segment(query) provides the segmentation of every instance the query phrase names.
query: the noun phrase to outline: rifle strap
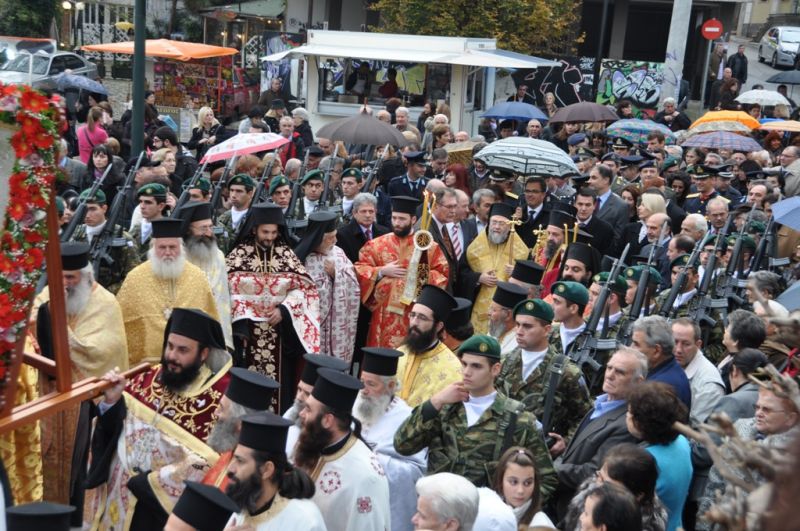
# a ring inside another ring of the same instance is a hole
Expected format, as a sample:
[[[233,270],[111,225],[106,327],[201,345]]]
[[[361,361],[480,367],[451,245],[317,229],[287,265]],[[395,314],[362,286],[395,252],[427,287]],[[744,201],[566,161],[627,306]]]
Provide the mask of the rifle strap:
[[[498,426],[499,431],[503,433],[503,437],[497,437],[494,452],[493,461],[498,461],[505,451],[513,445],[513,437],[516,430],[517,420],[520,413],[524,411],[524,405],[518,401],[507,398],[502,417]]]
[[[546,373],[544,395],[545,396],[542,423],[542,430],[545,437],[547,436],[552,424],[553,411],[555,399],[555,394],[559,385],[565,369],[567,358],[564,354],[558,354],[552,360],[547,369]]]

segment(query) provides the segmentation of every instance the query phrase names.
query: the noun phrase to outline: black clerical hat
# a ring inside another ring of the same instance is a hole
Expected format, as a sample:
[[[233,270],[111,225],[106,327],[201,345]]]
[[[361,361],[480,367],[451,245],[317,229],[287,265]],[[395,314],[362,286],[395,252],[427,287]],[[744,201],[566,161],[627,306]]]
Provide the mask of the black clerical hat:
[[[182,238],[182,227],[183,223],[181,219],[167,218],[163,218],[152,221],[152,238]]]
[[[237,505],[217,487],[192,481],[186,481],[184,490],[175,505],[172,513],[186,523],[199,531],[223,531],[232,514],[240,511]]]
[[[274,392],[280,388],[279,383],[273,379],[257,372],[238,367],[230,368],[229,374],[231,378],[225,394],[230,400],[240,405],[259,411],[265,411],[269,409]]]
[[[393,196],[391,199],[392,212],[396,212],[409,214],[412,216],[416,216],[417,209],[420,204],[419,200],[415,198],[406,196]]]
[[[275,204],[269,203],[260,203],[255,205],[251,206],[247,216],[251,218],[250,223],[251,227],[256,227],[267,224],[275,224],[281,226],[285,224],[283,211],[281,207]]]
[[[493,296],[492,301],[505,308],[512,309],[520,302],[528,298],[528,290],[518,285],[507,282],[499,281],[497,284],[495,292]]]
[[[320,354],[306,354],[303,356],[305,363],[301,376],[301,381],[312,386],[316,383],[318,375],[318,369],[327,368],[341,372],[346,372],[349,368],[349,364],[343,360],[330,355]]]
[[[164,342],[166,343],[169,334],[173,333],[193,339],[206,346],[219,349],[226,349],[224,336],[222,328],[219,322],[209,315],[199,309],[185,308],[174,308],[166,324]]]
[[[578,230],[575,236],[575,242],[591,245],[594,237],[591,233],[587,232],[582,229],[578,229]]]
[[[373,347],[366,347],[362,349],[363,357],[361,371],[382,376],[396,376],[399,357],[404,355],[402,351],[387,348]]]
[[[498,202],[493,204],[490,209],[489,216],[489,220],[493,216],[497,215],[505,217],[511,219],[515,211],[515,207],[507,203],[502,202]]]
[[[560,210],[551,210],[548,222],[548,226],[554,226],[562,229],[565,224],[570,230],[574,226],[576,219],[574,216]]]
[[[549,210],[557,210],[567,214],[573,217],[577,217],[577,209],[569,200],[563,199],[557,199],[549,202]]]
[[[452,296],[444,290],[430,284],[426,284],[422,288],[415,302],[431,309],[436,320],[441,321],[446,321],[452,311],[456,306],[456,301]]]
[[[510,277],[522,282],[533,285],[539,285],[544,272],[544,267],[541,265],[531,260],[516,260],[513,271]]]
[[[176,219],[182,220],[181,234],[185,235],[189,232],[189,227],[192,222],[213,219],[212,212],[212,208],[210,202],[204,202],[199,201],[195,202],[188,202],[176,211]]]
[[[363,388],[363,384],[356,378],[348,374],[340,372],[327,368],[322,368],[318,370],[318,377],[313,389],[312,394],[314,398],[334,411],[349,412],[351,411],[359,390]]]
[[[35,502],[6,508],[6,514],[8,529],[15,531],[70,531],[70,518],[76,507],[47,502]]]
[[[563,261],[564,262],[569,259],[572,259],[581,262],[594,274],[600,271],[600,264],[601,258],[599,252],[588,244],[577,241],[568,244]]]
[[[332,212],[325,211],[311,213],[308,217],[308,225],[302,239],[295,249],[295,253],[299,260],[304,262],[308,256],[312,252],[319,246],[322,241],[325,234],[336,230],[338,215]]]
[[[455,330],[471,322],[472,305],[472,301],[464,298],[455,297],[456,307],[451,312],[449,317],[445,322],[445,329],[449,331]]]
[[[284,454],[285,451],[288,429],[294,423],[269,411],[266,411],[244,416],[241,420],[241,428],[238,443],[243,446],[259,451],[271,453]]]
[[[88,265],[89,261],[90,245],[84,242],[68,242],[61,244],[61,262],[63,271],[77,271],[82,269]]]

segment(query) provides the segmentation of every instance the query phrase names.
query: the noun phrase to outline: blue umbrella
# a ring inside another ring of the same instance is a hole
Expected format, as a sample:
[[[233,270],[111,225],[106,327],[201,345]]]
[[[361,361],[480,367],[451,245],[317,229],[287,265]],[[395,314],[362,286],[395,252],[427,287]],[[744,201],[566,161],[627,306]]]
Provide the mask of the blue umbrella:
[[[507,119],[525,121],[532,119],[536,119],[540,121],[548,121],[547,115],[535,106],[527,103],[519,102],[502,102],[496,104],[486,111],[483,118]]]
[[[772,205],[772,214],[776,222],[789,227],[795,230],[800,230],[800,196],[795,196],[780,201]]]
[[[776,298],[776,302],[782,305],[790,312],[800,309],[800,282],[796,282]]]
[[[634,119],[622,119],[613,123],[606,128],[606,132],[609,137],[620,137],[634,144],[646,144],[648,135],[652,132],[661,132],[668,143],[674,142],[675,136],[669,128],[664,125],[650,120]]]
[[[64,90],[70,88],[75,88],[99,94],[107,95],[109,90],[100,83],[84,76],[64,73],[61,73],[55,78],[58,90]]]

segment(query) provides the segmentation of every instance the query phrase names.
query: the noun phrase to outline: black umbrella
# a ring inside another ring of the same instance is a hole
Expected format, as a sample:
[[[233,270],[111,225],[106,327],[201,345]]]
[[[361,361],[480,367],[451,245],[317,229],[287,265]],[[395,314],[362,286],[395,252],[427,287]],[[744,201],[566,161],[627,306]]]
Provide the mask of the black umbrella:
[[[550,120],[550,123],[583,122],[612,122],[620,119],[614,112],[604,105],[591,102],[580,102],[563,107],[557,110]]]
[[[408,142],[398,129],[363,112],[352,117],[338,120],[322,127],[314,135],[318,137],[326,138],[332,141],[341,141],[348,144],[379,145],[389,144],[396,147],[408,146]]]
[[[781,84],[794,85],[800,85],[800,70],[788,70],[777,73],[766,80],[767,83]]]

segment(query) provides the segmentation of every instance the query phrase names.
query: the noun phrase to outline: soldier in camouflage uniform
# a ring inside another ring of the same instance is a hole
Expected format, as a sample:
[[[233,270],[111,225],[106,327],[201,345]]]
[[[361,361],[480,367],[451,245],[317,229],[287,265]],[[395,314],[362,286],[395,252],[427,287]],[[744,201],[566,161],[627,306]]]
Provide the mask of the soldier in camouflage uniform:
[[[109,254],[113,262],[109,264],[105,260],[101,260],[97,282],[112,293],[116,294],[128,273],[140,263],[135,244],[130,234],[124,231],[121,226],[115,225]],[[102,190],[96,190],[94,197],[89,197],[90,190],[85,190],[80,196],[80,201],[86,201],[85,223],[78,226],[73,235],[72,240],[92,244],[94,238],[102,232],[106,224],[106,215],[108,207],[106,197]]]
[[[217,219],[217,225],[222,228],[221,237],[219,231],[215,231],[219,247],[223,252],[223,254],[227,254],[233,244],[237,233],[237,229],[249,210],[254,193],[255,188],[255,184],[252,178],[246,174],[237,174],[228,181],[229,199],[232,208],[223,212]]]
[[[500,346],[496,339],[485,335],[476,335],[464,342],[457,352],[462,364],[463,381],[453,383],[427,401],[414,408],[410,416],[399,428],[394,439],[395,449],[402,455],[411,455],[428,447],[428,473],[449,472],[462,475],[478,486],[491,486],[497,462],[504,451],[511,446],[520,446],[530,449],[536,457],[536,468],[541,477],[541,489],[544,500],[554,492],[557,482],[551,458],[541,432],[536,426],[536,417],[525,410],[523,404],[507,397],[493,385],[500,370]]]
[[[690,311],[699,301],[696,296],[697,286],[699,280],[696,265],[687,269],[686,280],[683,289],[676,299],[668,317],[672,318],[687,317]],[[709,359],[716,364],[726,356],[726,349],[722,342],[724,334],[723,317],[718,311],[714,311],[711,316],[716,322],[715,326],[709,331],[708,342],[704,344],[704,352]],[[679,273],[689,260],[689,255],[684,254],[675,258],[670,264],[673,288]],[[659,311],[670,294],[670,290],[665,290],[656,297],[656,307]]]
[[[559,379],[553,399],[552,422],[548,431],[558,433],[569,439],[592,406],[590,397],[579,368],[548,345],[548,337],[553,317],[553,310],[547,303],[539,299],[529,299],[519,303],[514,309],[513,314],[516,325],[517,347],[503,359],[501,368],[495,385],[508,397],[521,402],[540,419],[544,419],[544,414],[547,391],[550,386],[553,371],[563,366],[563,373]]]
[[[137,198],[142,216],[141,222],[133,226],[130,231],[130,235],[136,247],[136,251],[140,261],[143,262],[147,260],[147,255],[150,248],[152,229],[152,221],[162,218],[164,210],[166,207],[167,189],[164,185],[157,183],[149,183],[139,188],[137,192]]]
[[[572,281],[560,281],[553,284],[552,291],[554,318],[558,323],[552,326],[549,336],[549,344],[558,352],[568,354],[573,345],[575,340],[585,328],[586,324],[583,318],[584,312],[589,300],[589,293],[587,288],[578,282]]]

